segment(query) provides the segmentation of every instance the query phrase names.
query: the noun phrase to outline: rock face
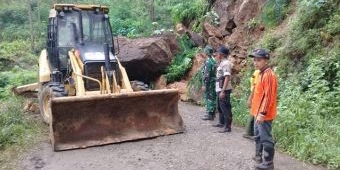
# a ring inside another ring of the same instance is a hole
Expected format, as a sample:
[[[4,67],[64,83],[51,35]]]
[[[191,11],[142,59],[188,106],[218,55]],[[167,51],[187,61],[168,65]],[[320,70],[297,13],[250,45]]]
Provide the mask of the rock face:
[[[154,88],[155,90],[162,89],[166,89],[167,83],[167,81],[165,75],[160,75],[162,76],[158,77],[154,83]]]
[[[193,59],[193,60],[192,64],[193,63],[191,68],[184,78],[183,79],[187,81],[189,81],[199,70],[200,72],[201,67],[203,66],[207,56],[203,53],[198,53]]]
[[[231,1],[227,0],[217,0],[214,5],[213,10],[221,17],[219,29],[222,31],[227,31],[232,34],[224,38],[224,42],[228,45],[239,45],[243,46],[244,44],[248,42],[247,37],[246,26],[249,21],[250,20],[256,17],[260,14],[262,7],[267,0],[235,0]]]
[[[183,34],[187,32],[187,28],[181,23],[180,23],[176,25],[176,33],[181,34]]]
[[[192,77],[196,74],[201,74],[201,68],[204,64],[205,61],[207,57],[204,53],[200,53],[196,55],[193,60],[193,63],[192,67],[185,78],[184,79],[188,81],[190,81],[191,77]],[[194,101],[198,104],[203,104],[203,97],[204,91],[200,88],[196,89],[195,87],[189,87],[191,86],[187,87],[192,89],[188,89],[188,97],[189,99]]]
[[[218,28],[222,33],[223,37],[222,41],[218,36],[213,36],[209,38],[208,42],[211,42],[211,45],[214,46],[220,42],[230,48],[231,52],[230,59],[234,65],[233,71],[235,75],[244,67],[245,63],[244,59],[247,57],[247,53],[248,49],[252,43],[262,36],[262,33],[265,28],[262,26],[257,26],[251,29],[247,27],[247,23],[252,19],[256,18],[261,12],[262,7],[267,0],[232,0],[234,1],[226,0],[216,0],[213,6],[214,6],[213,10],[219,15],[220,19],[220,24]]]
[[[149,82],[154,80],[161,75],[170,63],[175,54],[178,50],[178,47],[176,39],[176,35],[164,35],[156,37],[146,38],[133,39],[129,39],[122,37],[118,38],[120,53],[117,55],[121,63],[126,69],[128,76],[130,80],[139,80],[145,82]]]
[[[180,96],[180,100],[183,101],[188,101],[188,94],[187,96],[188,92],[187,85],[188,82],[183,80],[184,81],[179,82],[175,82],[171,84],[170,84],[166,87],[169,89],[178,89]]]
[[[221,31],[221,30],[210,24],[206,22],[205,22],[203,26],[203,30],[205,34],[207,34],[208,37],[216,37],[220,39],[223,37]]]
[[[256,25],[250,28],[248,24],[250,20],[256,18],[261,12],[261,8],[267,0],[217,0],[210,6],[214,6],[212,10],[218,14],[220,20],[220,24],[212,24],[206,20],[203,25],[203,36],[207,43],[216,49],[222,44],[228,47],[231,52],[229,59],[234,64],[233,71],[232,82],[236,84],[240,83],[240,78],[236,75],[247,65],[246,60],[248,52],[252,44],[262,36],[265,27],[261,25]],[[183,79],[183,81],[189,81],[203,64],[206,59],[203,54],[197,54],[193,61],[193,67]],[[188,94],[189,98],[197,103],[202,103],[203,91],[200,89],[189,89]]]

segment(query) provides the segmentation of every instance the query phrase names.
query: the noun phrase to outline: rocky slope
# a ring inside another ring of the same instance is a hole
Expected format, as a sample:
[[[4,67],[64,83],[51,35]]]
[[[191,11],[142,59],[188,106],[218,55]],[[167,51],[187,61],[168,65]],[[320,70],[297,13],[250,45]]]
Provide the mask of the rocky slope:
[[[197,45],[209,44],[215,49],[221,45],[225,45],[231,49],[231,57],[229,58],[234,65],[233,72],[233,81],[236,85],[239,82],[237,74],[247,65],[246,59],[248,52],[254,42],[262,37],[266,26],[260,25],[252,25],[251,23],[252,19],[258,17],[265,2],[265,0],[218,0],[212,4],[212,10],[219,16],[219,23],[213,23],[207,18],[203,25],[203,32],[198,34],[191,32],[190,28],[186,28],[181,24],[176,25],[176,30],[178,34],[188,34]],[[205,54],[197,54],[194,58],[192,68],[184,78],[180,82],[176,82],[168,86],[168,88],[178,88],[180,91],[182,100],[187,100],[191,99],[195,101],[202,102],[202,91],[198,90],[191,91],[192,94],[188,94],[187,84],[190,79],[200,68],[204,62],[205,58]],[[204,43],[201,42],[203,38]]]

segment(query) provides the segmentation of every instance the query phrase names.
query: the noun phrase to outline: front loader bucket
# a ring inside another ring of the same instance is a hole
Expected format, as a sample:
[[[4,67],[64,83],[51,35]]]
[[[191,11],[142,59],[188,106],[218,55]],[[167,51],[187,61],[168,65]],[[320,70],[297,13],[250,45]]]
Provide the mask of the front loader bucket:
[[[50,124],[50,134],[53,147],[55,151],[87,147],[134,140],[179,133],[184,132],[184,127],[182,119],[178,111],[178,90],[153,90],[148,91],[119,94],[104,94],[93,96],[60,97],[52,99],[51,104],[52,120]]]

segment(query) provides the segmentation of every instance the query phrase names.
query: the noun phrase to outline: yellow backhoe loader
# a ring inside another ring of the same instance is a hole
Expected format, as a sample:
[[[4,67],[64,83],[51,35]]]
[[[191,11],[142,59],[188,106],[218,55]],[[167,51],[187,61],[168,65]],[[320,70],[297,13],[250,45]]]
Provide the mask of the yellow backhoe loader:
[[[178,90],[154,90],[133,92],[126,71],[117,58],[117,51],[113,39],[108,14],[109,10],[107,6],[91,5],[55,4],[50,11],[48,24],[46,49],[42,51],[39,60],[39,78],[38,82],[39,88],[38,92],[40,111],[45,122],[49,124],[51,143],[55,151],[87,147],[166,135],[184,132],[183,120],[178,112]]]

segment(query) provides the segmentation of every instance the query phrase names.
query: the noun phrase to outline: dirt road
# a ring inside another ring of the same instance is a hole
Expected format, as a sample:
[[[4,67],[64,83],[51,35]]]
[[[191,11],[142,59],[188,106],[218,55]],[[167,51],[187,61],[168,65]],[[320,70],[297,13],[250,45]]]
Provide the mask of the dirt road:
[[[203,113],[204,108],[181,103],[179,107],[182,116],[186,126],[186,132],[182,134],[162,137],[134,142],[129,142],[85,149],[59,152],[53,152],[47,140],[31,152],[26,155],[25,154],[19,169],[30,170],[40,169],[47,170],[143,170],[223,170],[248,170],[253,169],[254,163],[251,159],[254,149],[254,145],[252,141],[242,138],[243,129],[234,127],[231,133],[224,134],[216,133],[218,129],[211,126],[214,122],[205,122],[200,119]],[[285,154],[277,153],[275,156],[275,170],[321,170],[321,168],[305,164],[295,160]]]

